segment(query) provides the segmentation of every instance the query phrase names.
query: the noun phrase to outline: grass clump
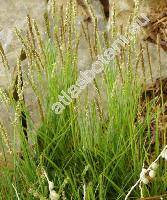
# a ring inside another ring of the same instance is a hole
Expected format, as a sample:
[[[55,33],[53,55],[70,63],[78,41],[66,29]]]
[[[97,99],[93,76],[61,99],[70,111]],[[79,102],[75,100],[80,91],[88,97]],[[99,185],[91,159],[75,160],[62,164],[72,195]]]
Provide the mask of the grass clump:
[[[136,58],[135,65],[132,61],[132,57],[139,55],[136,51],[135,41],[133,41],[122,51],[121,56],[116,58],[109,64],[105,68],[104,72],[95,79],[83,92],[78,99],[74,99],[65,109],[62,114],[57,115],[51,110],[52,106],[57,100],[62,90],[67,91],[70,86],[74,84],[78,76],[78,51],[81,34],[77,32],[75,22],[76,17],[75,4],[69,3],[65,18],[61,17],[58,21],[60,28],[56,25],[53,32],[49,32],[51,28],[48,22],[49,17],[45,16],[47,31],[47,42],[43,41],[39,31],[37,23],[28,16],[28,31],[26,36],[23,36],[18,29],[16,32],[23,45],[22,55],[18,60],[16,75],[15,88],[8,91],[8,96],[7,109],[12,107],[14,114],[11,118],[14,135],[14,139],[11,143],[10,152],[11,156],[10,161],[12,167],[8,166],[7,152],[5,148],[4,141],[9,146],[3,138],[4,130],[1,131],[1,142],[3,145],[3,150],[4,163],[1,170],[0,187],[1,199],[49,199],[50,192],[54,190],[56,194],[52,199],[98,199],[102,200],[109,199],[124,199],[131,186],[138,180],[143,164],[149,165],[161,153],[160,149],[165,143],[159,144],[159,130],[158,117],[161,110],[159,109],[154,110],[156,98],[146,104],[144,119],[141,115],[142,111],[142,104],[143,86],[135,71],[132,70],[134,65],[137,66],[139,62]],[[157,170],[157,175],[155,181],[150,181],[149,185],[143,185],[133,191],[132,195],[134,199],[141,198],[141,188],[144,196],[161,195],[166,189],[166,178],[164,162],[160,161],[160,166]],[[26,105],[26,88],[29,88],[35,97],[37,103],[38,121],[38,127],[33,120],[31,114]],[[151,138],[151,120],[154,116],[155,123],[155,143],[151,152]],[[90,46],[92,55],[96,55],[101,52],[102,45],[98,42],[95,47]],[[27,71],[23,72],[21,60],[24,56],[27,60]],[[87,28],[83,26],[85,29],[84,35],[89,38],[89,33]],[[17,150],[16,151],[18,138],[20,142],[19,154]],[[100,37],[95,27],[96,36]],[[51,20],[55,19],[54,15]]]

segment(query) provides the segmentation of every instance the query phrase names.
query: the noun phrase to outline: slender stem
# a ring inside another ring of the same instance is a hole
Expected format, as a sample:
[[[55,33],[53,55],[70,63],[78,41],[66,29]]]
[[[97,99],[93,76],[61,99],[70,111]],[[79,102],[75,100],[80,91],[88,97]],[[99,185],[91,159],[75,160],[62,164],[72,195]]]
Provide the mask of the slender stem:
[[[141,178],[139,178],[137,182],[132,186],[125,198],[125,200],[127,200],[131,193],[137,185],[141,182]],[[166,145],[159,155],[156,159],[157,160],[153,160],[155,161],[151,163],[151,164],[147,169],[146,174],[151,168],[152,164],[156,163],[160,158],[163,151],[167,149],[167,145]]]

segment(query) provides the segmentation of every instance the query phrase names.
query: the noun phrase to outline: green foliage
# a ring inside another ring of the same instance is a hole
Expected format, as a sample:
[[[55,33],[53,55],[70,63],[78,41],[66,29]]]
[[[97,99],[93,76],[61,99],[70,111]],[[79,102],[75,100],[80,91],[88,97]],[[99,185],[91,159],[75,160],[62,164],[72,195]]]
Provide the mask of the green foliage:
[[[17,34],[21,41],[27,56],[28,72],[23,75],[29,86],[37,98],[40,120],[38,129],[31,118],[31,115],[26,105],[25,101],[19,100],[16,103],[12,96],[12,91],[9,91],[10,104],[19,116],[13,126],[14,134],[19,133],[20,147],[20,153],[19,155],[14,144],[12,151],[12,158],[13,168],[3,166],[1,171],[0,186],[0,199],[18,199],[17,192],[20,199],[48,199],[49,197],[47,181],[43,174],[43,168],[48,173],[49,179],[54,182],[55,189],[62,199],[84,199],[89,200],[100,199],[98,200],[124,199],[126,194],[139,177],[144,160],[149,164],[150,160],[156,157],[159,153],[159,142],[156,138],[156,150],[155,155],[150,155],[150,127],[152,115],[154,114],[156,119],[158,119],[158,113],[151,113],[155,102],[148,104],[146,111],[146,116],[143,121],[138,117],[141,104],[142,84],[136,76],[136,71],[131,70],[133,67],[132,57],[136,57],[135,64],[138,63],[137,56],[133,40],[124,50],[123,53],[106,66],[104,72],[95,79],[83,92],[78,99],[74,99],[59,116],[52,111],[52,106],[57,100],[62,90],[67,91],[70,86],[77,80],[78,74],[77,64],[78,62],[78,46],[81,36],[77,33],[75,25],[75,14],[68,10],[66,14],[66,19],[60,19],[63,24],[59,27],[55,26],[53,33],[53,37],[47,39],[48,43],[42,41],[36,22],[32,25],[31,19],[29,19],[29,35],[23,37],[18,30]],[[147,196],[164,193],[166,186],[166,179],[164,163],[161,163],[159,172],[154,182],[143,188]],[[25,113],[28,126],[27,131],[30,142],[27,142],[20,119],[19,110]],[[135,199],[140,197],[140,192],[137,187],[132,194]],[[101,53],[101,48],[98,43],[95,49]],[[128,56],[128,63],[123,61]],[[94,56],[98,53],[94,51]],[[14,140],[18,140],[17,135]],[[85,27],[85,33],[88,33]],[[156,129],[158,132],[158,124]],[[94,48],[90,50],[93,52]]]

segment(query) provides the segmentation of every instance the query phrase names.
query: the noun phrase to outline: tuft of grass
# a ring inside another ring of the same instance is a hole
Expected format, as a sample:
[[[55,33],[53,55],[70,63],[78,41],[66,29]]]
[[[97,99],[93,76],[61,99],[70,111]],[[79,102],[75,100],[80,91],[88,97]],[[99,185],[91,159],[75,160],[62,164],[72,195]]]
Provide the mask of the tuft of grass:
[[[2,101],[7,104],[7,111],[12,107],[15,116],[11,115],[12,127],[14,136],[9,150],[9,142],[6,137],[6,132],[1,128],[0,140],[3,147],[0,183],[0,199],[48,199],[49,195],[48,180],[51,180],[54,184],[54,189],[61,199],[82,199],[91,200],[98,199],[102,200],[109,199],[124,199],[131,186],[138,180],[143,164],[149,164],[160,152],[160,147],[158,135],[159,131],[158,127],[159,110],[153,111],[155,106],[154,102],[156,99],[147,104],[145,111],[145,118],[141,116],[142,110],[141,97],[143,94],[143,83],[138,75],[136,71],[139,64],[144,68],[142,52],[136,50],[137,46],[135,37],[127,47],[121,51],[121,55],[116,57],[111,63],[106,66],[104,71],[101,75],[97,76],[93,83],[88,86],[78,99],[74,99],[70,105],[66,107],[62,114],[57,115],[52,111],[51,107],[57,100],[62,90],[66,91],[70,86],[74,84],[78,76],[78,50],[81,36],[85,37],[90,47],[90,52],[93,61],[95,55],[100,53],[104,43],[99,38],[102,36],[98,34],[96,20],[93,21],[95,38],[93,39],[94,43],[91,43],[91,37],[87,26],[82,25],[83,33],[78,33],[75,23],[76,17],[76,6],[73,1],[69,1],[66,11],[65,17],[59,15],[60,19],[52,14],[52,20],[56,20],[57,25],[54,26],[53,31],[49,20],[49,15],[45,15],[47,38],[43,41],[36,21],[32,21],[28,15],[28,31],[26,36],[22,35],[20,30],[15,30],[21,42],[26,56],[27,63],[26,65],[28,70],[23,73],[23,69],[21,57],[18,58],[18,63],[16,72],[15,91],[18,97],[16,100],[13,95],[13,90],[9,88],[8,97],[4,97],[4,93],[1,94]],[[164,162],[160,162],[160,167],[158,171],[156,179],[147,186],[143,186],[143,191],[145,196],[159,195],[165,192],[167,185]],[[24,99],[26,86],[28,87],[36,98],[37,103],[38,121],[39,126],[34,122]],[[156,133],[155,146],[155,151],[150,153],[151,145],[151,122],[152,116],[154,116]],[[140,190],[136,188],[131,195],[135,199],[140,198]],[[119,35],[120,31],[113,28],[107,39],[114,35]],[[2,56],[5,60],[5,67],[7,63],[5,53],[1,51]],[[23,127],[23,118],[26,120],[27,126]],[[5,144],[12,155],[10,157],[6,149]],[[47,172],[49,179],[46,179],[44,171]],[[104,31],[103,36],[106,41],[106,34]],[[17,144],[19,139],[19,151]],[[146,77],[143,77],[144,84]],[[51,9],[55,11],[56,7]]]

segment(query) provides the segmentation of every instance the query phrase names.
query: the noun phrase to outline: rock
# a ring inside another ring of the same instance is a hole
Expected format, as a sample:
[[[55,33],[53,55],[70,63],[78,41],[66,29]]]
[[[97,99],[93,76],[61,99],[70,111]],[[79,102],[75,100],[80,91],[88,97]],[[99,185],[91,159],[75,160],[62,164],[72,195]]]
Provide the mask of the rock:
[[[38,21],[41,26],[42,24],[42,19],[44,14],[46,10],[46,1],[44,0],[34,0],[36,1],[28,0],[30,1],[15,0],[11,1],[9,0],[3,1],[5,0],[0,0],[0,5],[1,3],[0,10],[0,41],[2,44],[6,54],[9,61],[9,66],[10,64],[11,69],[13,69],[16,63],[16,59],[18,55],[20,52],[21,46],[20,42],[16,36],[14,32],[15,27],[25,30],[26,26],[26,18],[27,14],[30,14],[32,18],[34,18]],[[0,58],[0,69],[2,69],[0,72],[0,86],[5,86],[8,81],[2,66],[2,62]]]
[[[4,88],[7,89],[14,76],[13,77],[13,72],[16,65],[17,59],[20,53],[22,46],[15,33],[15,27],[22,29],[26,32],[27,22],[26,18],[28,14],[33,18],[36,19],[39,26],[42,31],[44,30],[44,23],[43,16],[46,11],[47,7],[46,0],[34,0],[36,1],[30,0],[26,1],[18,0],[0,0],[0,42],[2,45],[9,63],[10,68],[8,76],[3,66],[1,56],[0,59],[0,88]],[[12,122],[11,117],[14,118],[14,114],[12,109],[7,110],[5,106],[1,102],[0,107],[0,119],[6,128],[9,133],[13,133],[13,129],[11,125]],[[33,95],[32,91],[30,92],[27,88],[26,95],[27,106],[31,113],[35,110],[33,120],[38,121],[37,113],[37,103]],[[9,138],[13,138],[13,134],[9,134]],[[18,137],[20,136],[15,136]]]

